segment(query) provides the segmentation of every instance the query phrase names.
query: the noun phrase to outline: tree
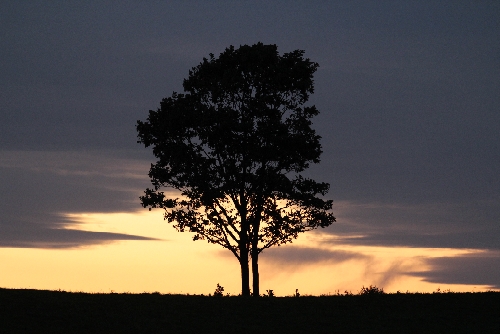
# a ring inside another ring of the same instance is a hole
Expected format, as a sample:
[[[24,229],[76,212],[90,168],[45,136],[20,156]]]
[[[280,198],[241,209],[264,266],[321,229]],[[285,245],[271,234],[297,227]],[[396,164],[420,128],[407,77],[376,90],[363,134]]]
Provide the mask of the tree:
[[[331,225],[336,219],[330,211],[333,203],[317,196],[327,194],[330,184],[317,182],[300,174],[312,163],[319,163],[321,151],[320,138],[311,127],[311,118],[319,113],[315,106],[304,106],[314,89],[313,74],[319,65],[303,57],[304,51],[298,50],[280,56],[276,46],[259,43],[251,46],[229,47],[217,58],[212,54],[189,72],[189,76],[183,83],[185,94],[173,93],[171,97],[163,99],[158,110],[150,110],[147,121],[137,121],[138,142],[152,148],[157,162],[151,165],[149,175],[154,188],[146,190],[144,196],[140,197],[143,207],[166,209],[164,218],[180,232],[187,231],[195,233],[193,239],[218,244],[231,251],[241,264],[242,295],[249,296],[249,258],[252,262],[253,296],[259,296],[258,256],[265,249],[290,242],[302,232]],[[178,190],[180,197],[172,198],[160,190],[165,187]]]

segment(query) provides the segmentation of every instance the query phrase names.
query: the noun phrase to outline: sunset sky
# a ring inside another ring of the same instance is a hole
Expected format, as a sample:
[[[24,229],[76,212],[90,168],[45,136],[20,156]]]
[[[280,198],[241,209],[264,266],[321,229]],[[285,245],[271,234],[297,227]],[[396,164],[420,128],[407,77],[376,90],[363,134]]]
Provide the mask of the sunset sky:
[[[357,292],[364,285],[376,285],[387,291],[481,291],[500,288],[500,1],[70,1],[60,1],[4,1],[0,13],[0,287],[48,289],[95,292],[213,293],[218,282],[232,295],[240,292],[239,264],[229,251],[202,241],[192,242],[190,233],[178,233],[162,219],[162,211],[142,209],[138,198],[150,184],[147,174],[154,159],[151,151],[136,143],[136,120],[145,120],[149,109],[156,109],[163,98],[182,91],[182,79],[211,52],[218,56],[226,47],[257,43],[276,44],[280,53],[305,49],[305,56],[321,65],[315,75],[315,93],[309,101],[321,111],[313,126],[322,138],[322,163],[312,166],[306,174],[331,185],[327,198],[333,199],[337,224],[301,235],[293,244],[263,251],[261,259],[261,292],[271,288],[279,295],[292,295],[297,288],[303,294],[324,294],[347,291]]]

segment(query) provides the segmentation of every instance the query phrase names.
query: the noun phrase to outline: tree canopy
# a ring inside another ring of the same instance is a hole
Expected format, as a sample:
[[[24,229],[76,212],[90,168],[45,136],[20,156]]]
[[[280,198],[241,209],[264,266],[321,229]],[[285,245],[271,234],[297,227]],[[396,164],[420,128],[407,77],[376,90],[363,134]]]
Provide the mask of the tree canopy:
[[[151,167],[149,174],[154,188],[147,189],[141,199],[143,207],[165,209],[165,219],[179,231],[194,232],[194,240],[206,240],[230,250],[240,262],[242,278],[242,295],[250,295],[249,282],[249,258],[252,260],[253,294],[259,296],[258,256],[264,249],[292,241],[302,232],[330,225],[336,220],[331,212],[332,201],[323,199],[329,188],[329,184],[305,177],[301,174],[312,163],[319,163],[321,152],[320,138],[311,127],[311,119],[319,113],[315,106],[305,106],[310,94],[314,93],[313,76],[319,65],[303,57],[304,51],[297,50],[280,56],[276,46],[259,43],[251,46],[229,47],[217,58],[212,54],[191,70],[183,83],[184,94],[175,93],[161,101],[159,110],[150,110],[147,121],[137,121],[138,142],[151,147],[157,160]],[[162,188],[172,188],[179,192],[176,198]]]

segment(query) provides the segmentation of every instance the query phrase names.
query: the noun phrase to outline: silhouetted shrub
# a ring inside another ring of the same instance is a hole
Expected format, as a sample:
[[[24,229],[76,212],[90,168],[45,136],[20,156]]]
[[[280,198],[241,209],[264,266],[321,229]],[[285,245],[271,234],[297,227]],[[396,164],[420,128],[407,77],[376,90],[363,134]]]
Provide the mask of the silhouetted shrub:
[[[362,287],[359,293],[359,295],[377,295],[384,294],[383,288],[379,288],[375,286],[370,285],[369,287]]]
[[[225,287],[220,286],[218,282],[217,285],[217,286],[215,290],[213,295],[216,297],[221,297],[223,296],[224,288]]]
[[[453,293],[450,289],[442,290],[438,287],[436,290],[436,291],[433,292],[433,294],[440,293]]]
[[[267,294],[268,295],[262,295],[265,297],[275,297],[273,290],[269,289],[270,290],[266,290]]]

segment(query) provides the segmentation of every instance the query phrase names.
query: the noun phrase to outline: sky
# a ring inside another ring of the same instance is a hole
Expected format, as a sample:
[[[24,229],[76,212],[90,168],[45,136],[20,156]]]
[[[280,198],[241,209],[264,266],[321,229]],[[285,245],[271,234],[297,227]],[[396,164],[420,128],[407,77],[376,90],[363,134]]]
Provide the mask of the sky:
[[[226,250],[200,241],[192,242],[190,233],[178,233],[162,219],[162,211],[142,209],[138,198],[150,184],[147,174],[154,158],[150,150],[137,143],[136,120],[145,120],[149,110],[158,108],[161,99],[182,91],[182,82],[190,70],[211,53],[218,55],[231,45],[276,44],[281,54],[299,49],[320,66],[315,75],[315,93],[310,100],[320,112],[312,125],[322,138],[322,163],[312,166],[306,174],[331,186],[327,198],[334,200],[333,212],[338,221],[326,229],[305,233],[292,244],[264,251],[261,257],[261,290],[273,289],[277,295],[291,295],[297,287],[302,294],[328,294],[374,284],[388,291],[480,291],[500,289],[500,5],[499,1],[123,1],[68,1],[5,1],[0,10],[0,287],[102,292],[212,293],[218,282],[234,295],[240,292],[239,262]]]

